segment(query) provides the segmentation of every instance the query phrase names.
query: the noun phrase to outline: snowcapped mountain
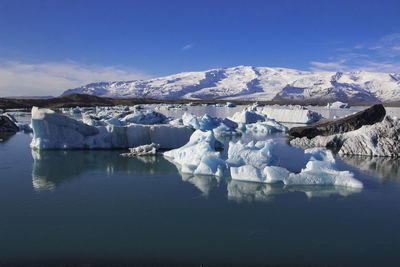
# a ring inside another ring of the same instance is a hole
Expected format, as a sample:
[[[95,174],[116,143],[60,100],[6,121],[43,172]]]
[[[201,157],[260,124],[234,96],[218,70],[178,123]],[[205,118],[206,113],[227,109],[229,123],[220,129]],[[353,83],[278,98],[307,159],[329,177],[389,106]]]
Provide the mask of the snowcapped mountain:
[[[281,68],[240,66],[231,68],[221,68],[198,72],[186,72],[168,76],[146,80],[140,80],[120,82],[105,82],[93,83],[77,88],[65,91],[62,95],[77,93],[116,98],[126,98],[130,97],[162,99],[214,99],[259,100],[303,100],[365,102],[387,102],[400,101],[400,74],[373,73],[364,71],[350,72],[312,72]]]

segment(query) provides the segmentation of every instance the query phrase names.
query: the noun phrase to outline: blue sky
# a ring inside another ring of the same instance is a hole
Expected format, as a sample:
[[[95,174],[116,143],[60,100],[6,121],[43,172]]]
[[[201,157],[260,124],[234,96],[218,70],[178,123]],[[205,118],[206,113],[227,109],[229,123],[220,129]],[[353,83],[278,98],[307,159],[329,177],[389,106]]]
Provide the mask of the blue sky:
[[[400,1],[300,1],[216,1],[134,1],[68,0],[64,1],[16,0],[0,0],[0,81],[0,95],[47,94],[57,95],[66,89],[94,81],[109,80],[129,80],[167,75],[185,71],[207,70],[213,68],[243,65],[295,68],[303,70],[318,70],[349,71],[359,69],[384,72],[400,72]]]

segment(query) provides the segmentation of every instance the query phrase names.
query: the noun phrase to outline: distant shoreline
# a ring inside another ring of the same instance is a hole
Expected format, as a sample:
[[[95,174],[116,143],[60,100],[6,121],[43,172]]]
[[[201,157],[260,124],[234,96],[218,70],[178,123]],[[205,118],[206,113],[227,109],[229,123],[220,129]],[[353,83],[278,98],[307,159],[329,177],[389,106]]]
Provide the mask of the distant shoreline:
[[[82,107],[105,106],[113,106],[120,105],[129,106],[141,104],[185,104],[192,103],[196,105],[209,104],[223,104],[230,102],[239,105],[250,105],[256,102],[262,103],[266,105],[305,105],[324,106],[335,101],[298,100],[282,100],[266,101],[228,100],[230,99],[222,100],[221,99],[215,100],[189,100],[185,99],[173,100],[166,100],[142,98],[128,98],[120,99],[99,97],[91,95],[79,94],[72,94],[67,96],[45,99],[34,98],[30,99],[22,98],[0,98],[0,109],[6,110],[7,109],[30,109],[34,106],[48,108],[53,108],[74,107],[78,106]],[[367,102],[346,102],[353,106],[369,106],[377,103]],[[388,107],[400,107],[400,102],[393,102],[391,103],[382,103]]]

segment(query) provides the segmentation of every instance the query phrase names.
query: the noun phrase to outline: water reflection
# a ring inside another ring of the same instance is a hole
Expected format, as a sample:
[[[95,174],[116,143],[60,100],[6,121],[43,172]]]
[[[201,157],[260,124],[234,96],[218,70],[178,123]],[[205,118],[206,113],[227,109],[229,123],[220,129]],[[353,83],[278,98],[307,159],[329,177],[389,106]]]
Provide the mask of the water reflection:
[[[229,182],[227,187],[228,191],[228,199],[238,202],[267,202],[272,200],[278,195],[285,194],[291,192],[303,192],[308,198],[319,197],[328,197],[334,195],[347,196],[351,195],[355,193],[360,193],[363,189],[355,188],[350,188],[334,186],[283,186],[280,184],[264,184],[231,180]]]
[[[32,175],[32,182],[35,190],[52,190],[61,184],[81,177],[83,173],[90,171],[98,171],[110,174],[117,172],[123,172],[129,174],[159,174],[164,175],[169,173],[176,174],[180,167],[159,156],[125,157],[120,156],[121,151],[85,151],[81,150],[73,151],[45,150],[42,151],[32,150],[32,154],[34,161]],[[227,186],[227,195],[229,200],[240,202],[256,202],[260,201],[264,202],[272,200],[275,196],[291,192],[304,192],[308,198],[317,197],[328,197],[332,195],[337,195],[346,196],[362,191],[358,189],[330,186],[284,186],[280,184],[266,184],[237,181],[226,178],[212,176],[178,173],[181,175],[182,181],[191,183],[201,192],[204,197],[208,197],[211,191],[215,188],[221,186]]]
[[[228,195],[228,199],[238,202],[265,202],[269,201],[273,199],[275,195],[281,194],[285,192],[282,186],[277,184],[267,184],[255,183],[239,181],[231,180],[227,186]]]
[[[190,174],[180,173],[181,176],[183,181],[188,182],[192,184],[201,191],[204,197],[208,197],[209,194],[212,188],[217,187],[221,181],[220,177],[201,175],[194,175]]]
[[[16,133],[8,133],[0,132],[0,144],[5,143],[11,138],[9,137],[11,137]]]
[[[60,184],[78,178],[84,173],[88,171],[101,171],[110,174],[117,172],[124,172],[128,174],[157,174],[176,173],[176,169],[174,165],[170,163],[162,157],[157,157],[153,156],[147,157],[124,157],[120,156],[121,151],[105,151],[101,150],[93,151],[75,150],[77,151],[43,150],[32,150],[32,156],[34,160],[33,166],[32,177],[33,186],[35,190],[52,190]]]
[[[361,170],[366,171],[379,178],[383,180],[395,180],[400,181],[400,158],[377,157],[361,156],[346,156],[342,155],[341,158],[344,162],[357,168]]]

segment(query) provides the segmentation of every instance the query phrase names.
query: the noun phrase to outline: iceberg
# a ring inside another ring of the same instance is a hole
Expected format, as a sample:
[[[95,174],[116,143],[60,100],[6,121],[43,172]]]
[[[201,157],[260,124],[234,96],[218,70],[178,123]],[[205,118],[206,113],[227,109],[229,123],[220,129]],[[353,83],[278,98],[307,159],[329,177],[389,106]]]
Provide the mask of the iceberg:
[[[221,120],[217,118],[213,118],[206,114],[203,117],[199,118],[190,113],[187,112],[186,111],[182,117],[182,121],[183,125],[185,125],[191,127],[195,129],[199,129],[204,131],[211,130],[217,127],[221,124]]]
[[[221,157],[220,153],[215,150],[216,139],[212,131],[204,132],[200,130],[196,130],[190,138],[189,142],[180,148],[168,151],[164,153],[164,156],[176,163],[180,165],[180,170],[182,173],[186,173],[204,175],[224,176],[226,172],[226,163]]]
[[[299,108],[291,108],[293,109],[288,108],[282,109],[284,108],[277,108],[269,107],[265,106],[265,107],[257,109],[260,113],[266,115],[268,119],[273,119],[279,122],[291,123],[295,123],[308,124],[313,123],[321,119],[322,115],[316,112],[305,109]]]
[[[227,164],[230,166],[230,173],[233,180],[248,181],[254,182],[271,183],[281,182],[286,185],[330,185],[357,188],[362,188],[363,186],[361,182],[355,179],[353,174],[348,171],[340,171],[335,168],[335,160],[331,151],[320,148],[305,149],[305,157],[309,159],[306,168],[302,169],[300,173],[292,173],[285,168],[278,166],[278,159],[274,156],[273,149],[275,144],[271,141],[259,141],[255,145],[253,141],[246,145],[238,142],[236,144],[231,142],[229,147]]]
[[[229,119],[237,123],[246,124],[260,122],[265,121],[265,118],[267,118],[263,115],[261,115],[253,111],[249,111],[243,110],[245,111],[237,112],[231,117],[227,119]]]
[[[341,171],[336,169],[335,160],[331,151],[321,148],[305,149],[304,156],[308,161],[305,168],[298,173],[293,173],[279,165],[279,159],[274,152],[276,144],[273,140],[259,141],[255,142],[251,141],[245,144],[240,141],[236,142],[229,142],[226,160],[221,154],[215,150],[217,142],[213,131],[206,131],[196,130],[190,138],[189,142],[182,147],[165,152],[164,156],[168,159],[177,164],[182,173],[197,175],[210,175],[231,177],[234,180],[267,183],[275,183],[280,182],[287,186],[300,185],[329,185],[356,188],[362,188],[363,186],[361,182],[355,179],[353,174],[348,171]]]
[[[355,179],[353,173],[346,171],[340,171],[335,169],[335,160],[331,151],[320,148],[314,148],[310,149],[306,149],[304,154],[310,158],[306,166],[306,168],[302,169],[300,173],[291,173],[283,181],[285,185],[330,185],[347,187],[358,188],[363,188],[363,184],[359,181]]]
[[[47,109],[40,109],[34,106],[32,109],[32,120],[33,138],[30,146],[35,149],[95,149],[128,148],[154,143],[159,144],[161,148],[170,149],[182,146],[188,141],[193,131],[190,127],[165,124],[154,125],[132,124],[125,126],[116,126],[112,125],[102,126],[92,126]]]
[[[131,123],[140,124],[161,124],[166,122],[167,118],[164,114],[159,113],[152,110],[146,110],[142,111],[138,110],[135,110],[134,113],[126,115],[126,116],[121,119],[121,121],[126,123],[127,124]]]
[[[299,147],[325,147],[337,149],[339,154],[344,155],[354,155],[375,156],[398,157],[400,156],[400,120],[394,117],[386,116],[381,123],[379,122],[372,125],[365,125],[358,129],[353,131],[325,136],[317,136],[311,139],[306,137],[296,138],[290,141],[291,145]]]

